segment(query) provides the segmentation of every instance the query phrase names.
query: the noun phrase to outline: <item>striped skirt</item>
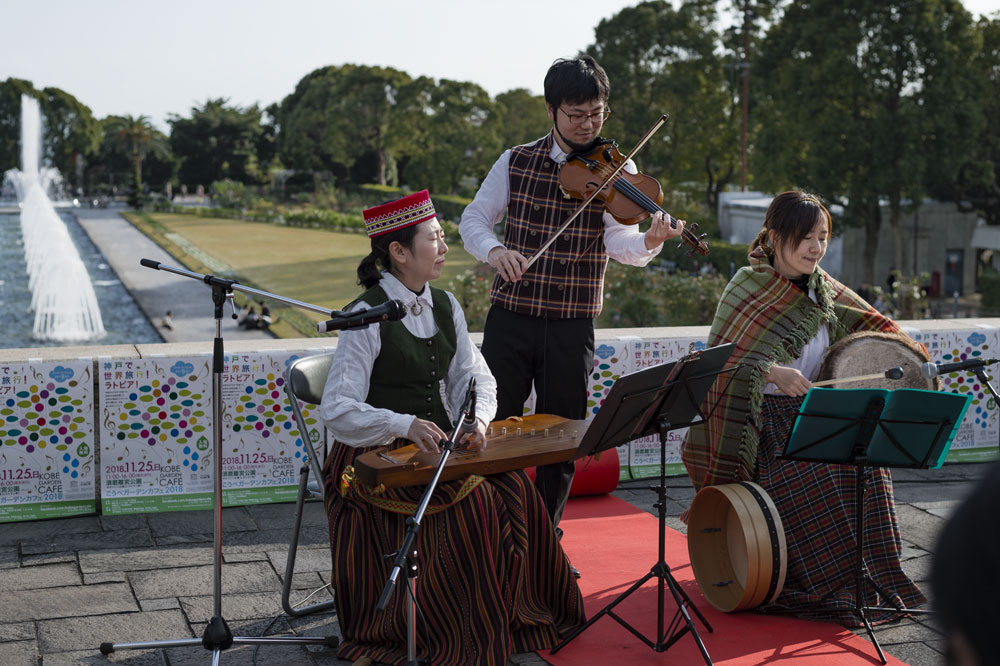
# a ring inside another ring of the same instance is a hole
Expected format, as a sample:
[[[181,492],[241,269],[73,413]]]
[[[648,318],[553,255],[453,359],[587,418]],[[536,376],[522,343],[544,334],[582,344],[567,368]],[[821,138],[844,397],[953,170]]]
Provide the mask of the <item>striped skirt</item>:
[[[787,575],[783,590],[775,603],[761,610],[791,612],[804,618],[836,622],[846,626],[857,626],[861,623],[852,610],[855,604],[856,530],[856,470],[854,466],[791,461],[779,458],[792,427],[803,398],[765,395],[762,408],[762,429],[757,458],[757,481],[773,499],[785,528],[788,560]],[[865,571],[886,594],[887,598],[865,586],[864,605],[916,608],[927,603],[923,594],[902,570],[900,562],[901,544],[890,473],[886,468],[869,468],[862,471],[867,475],[864,502],[864,553]],[[897,618],[897,613],[869,611],[868,616],[873,623]]]
[[[416,632],[418,658],[428,658],[431,665],[506,665],[511,654],[550,648],[566,633],[584,621],[582,596],[538,494],[528,477],[521,471],[490,476],[477,485],[457,481],[439,485],[421,523],[416,542],[418,557],[416,592],[418,611]],[[401,664],[407,659],[405,599],[405,575],[401,575],[386,611],[375,608],[395,559],[385,556],[396,551],[404,539],[407,516],[395,510],[419,504],[424,487],[391,489],[379,497],[379,503],[393,510],[380,509],[351,491],[341,494],[341,472],[363,451],[335,443],[324,468],[327,513],[329,520],[336,607],[342,636],[338,657],[353,660],[365,655],[379,662]]]

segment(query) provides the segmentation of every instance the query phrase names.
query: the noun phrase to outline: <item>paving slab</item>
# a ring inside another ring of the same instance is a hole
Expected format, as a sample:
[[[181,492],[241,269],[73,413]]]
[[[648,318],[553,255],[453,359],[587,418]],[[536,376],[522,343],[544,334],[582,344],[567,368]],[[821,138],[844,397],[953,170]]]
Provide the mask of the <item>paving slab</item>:
[[[67,563],[42,566],[25,567],[18,569],[6,569],[0,570],[0,589],[6,591],[15,591],[79,585],[82,581],[78,567],[74,564]]]
[[[284,614],[281,604],[281,595],[279,590],[267,593],[230,593],[223,596],[223,615],[227,621],[236,621],[258,619],[270,619]],[[214,604],[213,596],[196,596],[194,597],[179,597],[181,607],[189,619],[204,619],[212,616]],[[311,599],[310,602],[319,602],[333,599],[325,590]]]
[[[122,643],[193,638],[184,616],[178,609],[148,612],[98,613],[82,618],[47,620],[39,622],[39,647],[43,653],[73,651],[92,648],[96,653],[103,642]],[[124,649],[122,655],[133,651]]]
[[[214,530],[214,512],[210,510],[202,511],[183,511],[152,514],[147,516],[149,526],[152,533],[158,540],[165,536],[184,535],[212,534]],[[222,510],[222,528],[223,534],[253,530],[257,527],[243,507],[232,507]]]
[[[183,597],[198,596],[213,589],[213,579],[214,565],[129,573],[129,577],[137,599],[151,599],[167,597]],[[221,577],[223,594],[227,595],[244,592],[256,592],[280,589],[280,580],[268,562],[251,562],[249,563],[223,564]]]
[[[319,548],[304,548],[300,545],[296,553],[295,564],[295,571],[300,572],[304,571],[325,572],[332,570],[332,556],[329,545]],[[282,550],[271,550],[266,553],[276,571],[283,575],[287,565],[288,549]]]
[[[0,664],[7,666],[36,666],[38,662],[38,654],[35,641],[17,641],[0,643]]]
[[[36,636],[34,623],[30,622],[22,622],[18,623],[0,624],[0,643],[12,641],[34,640]]]
[[[153,541],[148,529],[130,529],[110,532],[62,533],[54,533],[23,541],[21,545],[21,552],[26,555],[31,554],[57,553],[63,551],[72,551],[106,549],[116,549],[149,546],[153,545]]]
[[[140,607],[143,612],[156,611],[156,610],[181,609],[180,601],[177,598],[171,597],[167,597],[169,598],[145,600],[139,600]]]
[[[6,546],[48,538],[55,534],[100,533],[102,530],[100,522],[97,516],[83,516],[73,518],[5,523],[0,533],[0,546]]]
[[[147,516],[143,514],[131,514],[127,515],[100,516],[100,523],[103,530],[108,531],[127,529],[139,529],[148,527]]]
[[[260,529],[284,529],[290,533],[293,525],[295,514],[295,503],[282,503],[281,504],[257,505],[245,508]],[[327,520],[324,507],[322,502],[308,502],[303,509],[302,526],[321,527],[327,527]]]
[[[945,520],[915,507],[904,503],[897,503],[896,509],[900,524],[900,531],[907,540],[925,550],[933,552],[937,541],[938,535],[945,524]]]
[[[5,546],[0,548],[0,569],[14,568],[19,566],[19,549],[15,546]]]
[[[78,560],[78,555],[76,551],[58,551],[50,553],[44,553],[28,555],[21,555],[21,567],[40,566],[63,563],[76,563]]]
[[[79,555],[80,568],[83,573],[91,573],[115,571],[139,571],[205,565],[213,563],[213,549],[200,545],[194,546],[189,545],[155,548],[123,549],[98,551],[81,551]]]
[[[138,607],[130,587],[122,582],[101,585],[48,588],[42,594],[35,590],[14,591],[4,594],[3,602],[0,606],[0,622],[11,622],[27,620],[42,620],[54,618],[75,618],[86,616],[135,611]]]

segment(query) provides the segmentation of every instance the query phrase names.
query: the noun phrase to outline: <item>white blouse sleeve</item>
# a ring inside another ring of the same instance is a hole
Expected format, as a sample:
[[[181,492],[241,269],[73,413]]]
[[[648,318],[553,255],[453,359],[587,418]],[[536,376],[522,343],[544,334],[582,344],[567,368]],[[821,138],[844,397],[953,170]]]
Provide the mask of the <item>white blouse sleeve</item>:
[[[464,401],[470,379],[475,376],[477,389],[476,417],[482,424],[489,424],[494,418],[497,408],[497,384],[478,348],[473,344],[469,335],[463,310],[452,293],[447,293],[451,302],[456,333],[457,349],[448,370],[447,395],[449,413],[457,417]]]
[[[370,386],[370,377],[374,362],[380,351],[381,340],[378,326],[370,326],[364,329],[352,329],[341,331],[323,394],[320,414],[327,427],[337,440],[349,446],[361,447],[386,444],[396,437],[405,437],[415,417],[390,410],[373,407],[365,402]],[[368,307],[367,303],[359,302],[356,307]]]

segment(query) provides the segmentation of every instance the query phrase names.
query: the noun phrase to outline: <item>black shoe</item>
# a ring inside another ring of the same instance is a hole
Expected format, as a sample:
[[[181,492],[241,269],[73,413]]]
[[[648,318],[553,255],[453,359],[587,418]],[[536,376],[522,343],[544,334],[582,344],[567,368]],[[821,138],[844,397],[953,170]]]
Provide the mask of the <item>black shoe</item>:
[[[580,578],[581,574],[579,570],[574,566],[573,565],[569,565],[570,571],[574,578]]]

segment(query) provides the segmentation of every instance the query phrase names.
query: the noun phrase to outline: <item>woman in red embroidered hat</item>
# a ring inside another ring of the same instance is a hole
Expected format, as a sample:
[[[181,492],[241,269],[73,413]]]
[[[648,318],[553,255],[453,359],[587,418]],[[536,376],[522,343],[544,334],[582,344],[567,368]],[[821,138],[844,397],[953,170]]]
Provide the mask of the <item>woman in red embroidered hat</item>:
[[[468,334],[464,314],[453,295],[428,284],[440,275],[448,248],[426,190],[363,212],[373,251],[358,266],[359,282],[367,289],[352,307],[375,307],[395,298],[407,305],[404,319],[341,332],[325,389],[320,413],[336,440],[324,468],[333,565],[332,578],[342,639],[337,655],[348,660],[363,656],[396,665],[408,659],[405,587],[398,585],[385,612],[375,608],[393,563],[385,558],[403,543],[407,517],[413,515],[425,488],[393,488],[377,494],[352,477],[354,458],[376,445],[413,443],[431,453],[453,428],[472,377],[477,381],[477,432],[465,436],[470,446],[483,446],[485,429],[496,412],[496,382]],[[439,483],[415,541],[419,559],[416,596],[419,609],[416,634],[418,656],[436,665],[506,664],[511,654],[553,647],[561,636],[583,621],[582,597],[537,491],[523,471]]]

